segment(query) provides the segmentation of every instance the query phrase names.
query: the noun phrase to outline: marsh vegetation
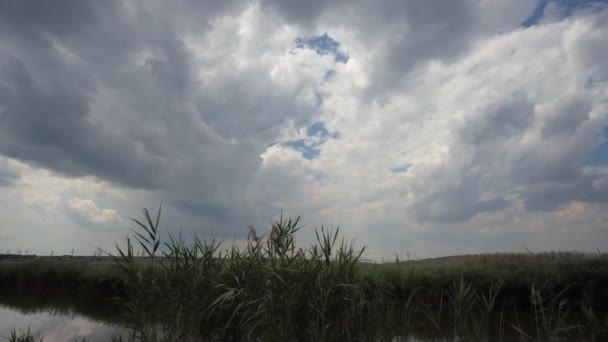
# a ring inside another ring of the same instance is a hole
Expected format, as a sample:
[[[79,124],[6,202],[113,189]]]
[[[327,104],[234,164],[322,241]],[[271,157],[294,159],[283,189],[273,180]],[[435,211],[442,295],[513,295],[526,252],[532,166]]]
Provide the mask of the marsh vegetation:
[[[575,253],[504,254],[461,257],[457,263],[452,259],[440,259],[426,264],[404,261],[376,264],[362,262],[364,247],[358,248],[340,236],[339,231],[322,228],[316,232],[316,242],[307,248],[296,245],[296,234],[300,228],[300,219],[281,218],[273,223],[267,237],[250,236],[245,247],[233,245],[226,249],[217,239],[186,241],[173,237],[161,242],[159,228],[160,210],[154,216],[144,209],[142,220],[134,220],[136,228],[124,247],[119,248],[110,262],[52,262],[41,260],[0,264],[0,284],[6,289],[32,290],[61,289],[83,293],[92,292],[102,294],[120,308],[120,319],[123,327],[112,339],[118,341],[462,341],[600,341],[608,339],[608,256],[604,253],[587,254]],[[23,332],[34,339],[22,339],[16,330],[7,338],[11,341],[35,341],[37,332]],[[136,254],[142,250],[146,257],[145,262]]]

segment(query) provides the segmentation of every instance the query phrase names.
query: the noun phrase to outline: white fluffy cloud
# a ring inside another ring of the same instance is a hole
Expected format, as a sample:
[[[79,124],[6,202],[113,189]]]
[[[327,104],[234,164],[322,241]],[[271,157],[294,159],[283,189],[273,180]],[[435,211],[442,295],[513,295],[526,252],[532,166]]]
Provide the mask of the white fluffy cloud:
[[[389,257],[406,249],[416,256],[515,249],[527,248],[605,249],[601,213],[608,200],[608,174],[601,157],[608,117],[607,56],[608,11],[602,5],[564,10],[561,1],[546,4],[544,18],[532,16],[538,4],[532,1],[402,1],[372,2],[318,1],[303,7],[298,1],[192,2],[183,0],[170,7],[161,2],[81,4],[78,18],[49,8],[47,20],[33,15],[36,6],[23,5],[6,8],[0,36],[6,43],[0,50],[0,157],[0,210],[10,223],[11,244],[27,241],[27,236],[62,225],[70,244],[89,245],[92,235],[110,242],[126,232],[109,226],[125,224],[119,217],[137,216],[138,206],[156,207],[161,199],[165,203],[167,228],[228,237],[244,235],[246,224],[263,225],[280,212],[304,215],[303,240],[308,240],[313,226],[341,224],[344,234],[370,246],[369,258]],[[26,207],[38,214],[21,218]],[[54,248],[66,248],[57,238]],[[112,25],[102,18],[116,17]],[[537,23],[523,28],[523,21]]]
[[[117,214],[116,210],[107,208],[99,208],[97,204],[93,200],[76,198],[69,201],[69,208],[86,220],[95,223],[119,223],[123,221]]]
[[[608,24],[606,12],[593,12],[479,39],[465,54],[453,61],[427,60],[412,71],[380,101],[361,97],[356,82],[361,76],[375,71],[356,62],[367,57],[351,54],[351,62],[324,88],[324,100],[319,116],[331,130],[339,131],[341,138],[325,143],[317,160],[295,164],[290,149],[283,148],[283,153],[268,151],[264,160],[276,171],[273,181],[283,173],[288,173],[292,189],[303,189],[299,195],[285,194],[294,198],[293,210],[297,212],[303,199],[311,197],[320,208],[315,213],[330,212],[335,214],[321,215],[318,220],[328,222],[337,212],[347,227],[367,235],[401,235],[403,240],[413,239],[412,249],[430,239],[451,249],[488,231],[498,231],[500,237],[520,230],[544,214],[533,212],[559,211],[573,203],[604,203],[606,199],[606,176],[604,170],[585,166],[589,153],[604,139],[601,135],[608,119],[606,78],[601,76],[602,59],[595,50],[585,51],[579,47],[591,40],[599,50],[606,44],[595,41],[593,32],[607,32]],[[530,220],[497,225],[492,220],[502,221],[502,212],[514,212]],[[567,227],[563,223],[543,226],[543,233],[548,234],[553,229],[564,229],[575,235],[581,224]],[[582,248],[584,244],[570,244],[556,237],[553,245],[563,248]],[[304,178],[306,169],[309,175],[322,174],[324,178],[317,182]],[[405,173],[395,173],[390,170],[404,165],[408,166]],[[494,244],[495,249],[513,249],[512,245]],[[448,242],[450,237],[463,234],[463,240]],[[596,223],[594,227],[599,234],[604,227]],[[486,212],[483,222],[474,218]],[[521,241],[526,241],[525,232],[519,232]],[[380,239],[378,246],[388,242]],[[275,163],[284,163],[284,169]],[[590,238],[588,248],[594,244]]]

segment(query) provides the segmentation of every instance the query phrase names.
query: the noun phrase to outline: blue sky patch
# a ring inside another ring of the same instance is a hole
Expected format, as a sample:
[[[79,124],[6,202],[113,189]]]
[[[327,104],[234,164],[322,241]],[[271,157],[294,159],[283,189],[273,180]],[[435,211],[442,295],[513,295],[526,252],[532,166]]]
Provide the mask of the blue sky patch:
[[[542,17],[544,13],[544,10],[547,4],[547,0],[541,0],[537,6],[535,8],[529,17],[524,20],[521,24],[521,26],[526,27],[526,28],[534,25],[538,23]]]
[[[408,171],[408,169],[413,165],[409,164],[408,164],[401,166],[392,168],[389,170],[394,173],[404,173]]]
[[[585,166],[608,166],[608,126],[603,128],[603,130],[597,135],[603,137],[604,141],[593,149],[591,151],[588,155],[584,163]]]
[[[608,140],[599,145],[594,148],[589,154],[585,163],[586,166],[608,166]]]
[[[315,122],[307,128],[307,135],[309,136],[313,136],[317,135],[321,137],[324,137],[329,136],[329,133],[323,122]]]
[[[546,6],[551,2],[556,3],[559,9],[560,18],[564,18],[569,16],[573,14],[577,9],[584,8],[588,8],[594,5],[599,4],[608,4],[608,0],[541,0],[533,11],[528,18],[521,23],[521,27],[530,27],[536,25],[543,17]]]
[[[314,159],[318,157],[320,153],[319,144],[311,143],[305,139],[296,139],[298,140],[293,140],[285,142],[284,145],[289,147],[300,152],[303,158],[310,160]]]
[[[324,123],[320,121],[314,123],[307,127],[307,136],[311,137],[313,136],[317,136],[321,138],[330,138],[334,139],[338,138],[338,132],[329,132],[326,127]]]
[[[308,48],[314,50],[318,54],[322,56],[329,54],[334,54],[336,62],[347,63],[349,58],[340,48],[341,44],[337,41],[332,38],[326,33],[322,35],[314,37],[306,38],[298,37],[295,39],[296,47],[299,48]]]
[[[319,121],[308,126],[307,129],[306,134],[308,138],[285,141],[283,145],[291,148],[300,152],[303,158],[310,160],[318,157],[320,153],[320,146],[329,139],[336,139],[338,136],[338,132],[329,132],[324,123]],[[316,137],[321,139],[312,139]]]

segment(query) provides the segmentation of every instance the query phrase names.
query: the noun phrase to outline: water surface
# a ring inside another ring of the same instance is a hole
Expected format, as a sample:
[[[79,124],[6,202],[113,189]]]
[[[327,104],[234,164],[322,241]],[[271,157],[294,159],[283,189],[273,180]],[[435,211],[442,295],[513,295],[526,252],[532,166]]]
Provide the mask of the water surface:
[[[29,328],[33,331],[41,331],[44,337],[44,342],[62,342],[69,341],[86,336],[91,336],[90,341],[106,341],[116,329],[116,325],[110,323],[106,323],[72,312],[66,312],[63,310],[50,309],[28,310],[20,310],[16,308],[4,306],[0,304],[0,337],[4,337],[8,336],[13,328],[25,331]]]
[[[125,326],[124,307],[118,306],[114,301],[90,295],[48,290],[43,292],[37,291],[30,292],[26,291],[0,291],[0,341],[10,334],[12,329],[23,330],[40,331],[44,338],[44,342],[59,342],[72,341],[86,336],[88,341],[107,341],[115,333],[119,331]],[[418,314],[418,320],[414,320],[413,325],[405,330],[401,326],[387,327],[385,332],[393,336],[398,335],[403,336],[392,341],[408,342],[415,341],[454,341],[453,327],[449,318],[445,317],[439,329],[431,325],[429,321]],[[530,312],[507,311],[493,312],[488,333],[492,336],[489,341],[502,339],[506,341],[520,340],[514,330],[510,327],[510,323],[515,323],[526,331],[534,331]],[[583,322],[582,317],[575,315],[569,315],[572,322]],[[604,312],[598,317],[607,317]]]
[[[0,293],[0,342],[14,329],[26,331],[28,327],[35,332],[40,331],[44,338],[44,342],[69,341],[87,336],[92,337],[87,341],[106,341],[124,322],[120,313],[121,309],[114,301],[89,293],[83,293],[50,289],[42,290],[23,289],[19,290],[3,289]]]

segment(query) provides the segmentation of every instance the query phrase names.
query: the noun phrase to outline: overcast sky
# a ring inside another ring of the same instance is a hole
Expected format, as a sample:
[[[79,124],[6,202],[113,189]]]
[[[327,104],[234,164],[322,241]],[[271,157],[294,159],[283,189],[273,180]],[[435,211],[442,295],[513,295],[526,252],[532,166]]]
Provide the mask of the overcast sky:
[[[339,225],[345,237],[368,247],[367,257],[378,260],[400,254],[418,258],[454,254],[505,251],[608,250],[608,2],[575,0],[542,1],[524,0],[353,1],[339,0],[73,1],[0,1],[0,251],[39,253],[92,253],[97,245],[107,250],[127,235],[130,217],[139,217],[142,206],[154,209],[163,201],[162,230],[186,236],[216,236],[229,240],[246,238],[247,224],[257,227],[260,235],[277,215],[304,215],[300,244],[309,244],[314,227]]]

